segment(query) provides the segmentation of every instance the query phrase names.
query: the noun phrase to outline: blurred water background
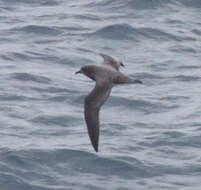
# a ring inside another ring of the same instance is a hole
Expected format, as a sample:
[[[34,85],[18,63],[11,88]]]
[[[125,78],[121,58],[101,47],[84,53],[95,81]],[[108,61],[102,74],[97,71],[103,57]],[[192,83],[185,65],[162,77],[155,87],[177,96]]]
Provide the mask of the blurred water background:
[[[69,0],[0,0],[0,190],[7,190],[146,190],[173,190],[200,190],[201,186],[201,0]],[[123,73],[143,81],[145,85],[126,85],[114,87],[110,97],[103,107],[100,114],[101,132],[99,148],[101,152],[95,153],[90,143],[83,117],[83,104],[84,98],[93,87],[94,83],[84,76],[73,75],[82,66],[88,64],[100,64],[102,60],[98,53],[104,53],[113,56],[124,63],[126,67],[122,69]]]

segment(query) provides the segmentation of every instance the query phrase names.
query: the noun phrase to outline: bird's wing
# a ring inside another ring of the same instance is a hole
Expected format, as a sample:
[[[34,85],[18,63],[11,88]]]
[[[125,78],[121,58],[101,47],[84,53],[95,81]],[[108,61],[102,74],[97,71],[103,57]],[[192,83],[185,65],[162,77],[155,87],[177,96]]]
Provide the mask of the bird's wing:
[[[120,70],[119,69],[119,66],[116,60],[115,61],[112,57],[105,54],[100,53],[100,54],[103,58],[104,59],[103,64],[103,65],[107,65],[108,66],[112,69],[116,71]]]
[[[102,82],[97,82],[95,87],[85,99],[84,110],[85,119],[87,126],[89,136],[92,144],[96,152],[98,152],[99,133],[99,111],[104,102],[106,101],[110,93],[112,86],[112,82],[108,81],[104,81]]]
[[[113,82],[115,84],[128,84],[129,83],[134,84],[135,83],[142,84],[142,81],[139,80],[134,78],[129,77],[120,72],[116,72],[116,76],[114,77]]]

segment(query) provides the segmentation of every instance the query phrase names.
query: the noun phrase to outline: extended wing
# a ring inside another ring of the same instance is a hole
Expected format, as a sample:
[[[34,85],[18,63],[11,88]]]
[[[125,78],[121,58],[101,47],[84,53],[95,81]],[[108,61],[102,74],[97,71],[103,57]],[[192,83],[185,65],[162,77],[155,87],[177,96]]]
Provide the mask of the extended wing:
[[[119,70],[120,64],[114,59],[110,56],[100,53],[100,54],[103,58],[104,59],[103,64],[108,66],[112,69],[116,70],[117,72]]]
[[[87,126],[89,136],[92,144],[96,152],[98,152],[99,133],[99,111],[104,102],[106,101],[111,91],[112,85],[112,83],[108,81],[106,81],[99,84],[97,82],[95,87],[85,99],[84,110],[85,119]]]
[[[114,77],[113,82],[115,84],[130,84],[128,83],[133,84],[135,83],[142,84],[142,81],[139,80],[134,78],[129,77],[120,72],[117,72],[117,75]]]

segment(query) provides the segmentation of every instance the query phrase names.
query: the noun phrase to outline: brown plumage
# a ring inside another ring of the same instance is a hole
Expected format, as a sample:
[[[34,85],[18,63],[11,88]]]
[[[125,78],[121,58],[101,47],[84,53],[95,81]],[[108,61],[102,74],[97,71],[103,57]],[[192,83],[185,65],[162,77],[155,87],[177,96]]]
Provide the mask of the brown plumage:
[[[119,67],[120,67],[122,63],[118,62],[111,57],[104,54],[100,54],[104,59],[104,60],[103,64],[107,66],[107,67],[102,66],[90,65],[83,66],[77,73],[81,73],[95,81],[96,81],[96,84],[93,90],[86,96],[84,104],[84,114],[89,136],[92,144],[96,152],[98,152],[99,132],[99,111],[101,107],[107,99],[108,98],[112,88],[114,84],[136,83],[141,84],[143,83],[139,80],[132,78],[128,77],[119,71]]]

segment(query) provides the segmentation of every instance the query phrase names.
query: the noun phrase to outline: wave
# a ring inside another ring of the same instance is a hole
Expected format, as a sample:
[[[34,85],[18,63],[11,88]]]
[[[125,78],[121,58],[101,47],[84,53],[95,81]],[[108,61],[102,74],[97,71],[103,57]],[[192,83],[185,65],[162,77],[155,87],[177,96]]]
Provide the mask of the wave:
[[[139,177],[143,177],[142,178],[151,176],[148,171],[149,168],[144,165],[143,163],[138,160],[131,157],[118,156],[102,157],[96,155],[96,154],[83,151],[79,151],[67,149],[53,150],[32,150],[20,150],[16,151],[12,150],[0,150],[1,162],[1,166],[0,164],[1,172],[1,181],[11,177],[11,179],[7,180],[14,182],[7,185],[13,186],[12,185],[26,186],[35,186],[36,184],[33,182],[38,182],[37,185],[42,188],[38,189],[44,189],[45,184],[47,189],[55,189],[50,185],[57,184],[60,180],[57,178],[55,178],[55,174],[67,179],[77,178],[80,174],[84,175],[107,176],[119,177],[123,180],[127,179],[134,179]],[[66,180],[67,185],[70,180]]]
[[[197,35],[200,36],[201,36],[201,30],[195,29],[193,29],[192,32]]]
[[[197,53],[197,52],[196,48],[192,47],[187,47],[180,45],[176,45],[172,47],[168,50],[170,51],[179,53],[183,54],[184,53],[193,54]]]
[[[173,34],[169,33],[158,28],[142,27],[135,28],[129,24],[121,23],[123,24],[114,24],[102,27],[102,28],[92,33],[88,33],[89,36],[94,37],[92,36],[98,37],[115,40],[132,40],[138,42],[136,41],[151,39],[160,41],[171,41],[169,40],[177,41],[190,40],[194,41],[195,39],[191,37],[185,36],[180,36]]]
[[[42,150],[38,149],[26,150],[16,150],[0,149],[0,156],[1,157],[0,166],[1,172],[0,177],[0,181],[4,188],[6,183],[6,189],[29,189],[52,190],[64,190],[67,186],[69,190],[79,186],[79,189],[85,189],[85,185],[90,183],[91,179],[93,182],[88,189],[96,189],[104,186],[103,181],[109,178],[113,183],[126,181],[130,184],[133,184],[134,179],[142,181],[146,178],[149,180],[155,180],[152,178],[159,176],[165,177],[167,174],[174,175],[188,175],[190,176],[194,173],[198,173],[201,171],[201,167],[198,163],[191,166],[182,167],[177,164],[173,165],[167,164],[168,159],[172,159],[176,157],[182,161],[189,160],[192,156],[183,152],[178,153],[173,149],[169,149],[165,146],[163,146],[168,144],[166,143],[157,142],[158,146],[154,143],[150,143],[150,148],[153,149],[157,146],[158,153],[166,155],[166,162],[161,162],[155,163],[150,159],[147,165],[135,158],[128,156],[99,156],[96,154],[83,151],[78,151],[70,149]],[[197,135],[197,143],[201,137]],[[150,154],[149,150],[146,154]],[[189,141],[186,141],[187,146]],[[171,143],[174,144],[175,140]],[[177,140],[177,134],[175,138]]]
[[[71,115],[58,116],[50,115],[39,115],[41,116],[37,116],[30,120],[31,122],[44,124],[50,126],[48,125],[55,126],[53,125],[64,126],[69,126],[69,124],[71,124],[77,121],[77,117],[75,117]]]
[[[152,1],[148,0],[129,0],[127,6],[137,9],[152,9],[161,7],[166,4],[171,3],[173,2],[170,0],[162,1],[164,0],[150,0]]]
[[[200,8],[201,8],[201,1],[199,0],[178,0],[178,2],[187,7]]]
[[[52,80],[46,77],[40,76],[34,74],[26,73],[14,73],[9,76],[11,77],[9,78],[14,79],[27,82],[27,81],[38,82],[36,83],[50,84],[51,81]]]
[[[114,10],[120,9],[120,10],[124,9],[128,10],[129,9],[140,9],[138,10],[147,9],[152,9],[161,7],[169,3],[169,4],[175,2],[171,0],[162,1],[164,0],[124,0],[126,1],[119,0],[115,1],[111,0],[104,0],[106,1],[94,2],[87,4],[88,7],[96,8],[97,7],[102,7]]]
[[[27,25],[29,26],[18,27],[12,28],[12,31],[17,32],[23,32],[33,34],[48,35],[49,35],[53,36],[62,34],[64,32],[61,29],[57,28],[50,27],[46,26],[34,25]]]
[[[178,75],[174,77],[172,77],[172,79],[180,81],[188,82],[195,81],[200,81],[201,79],[201,77],[197,76],[185,75]]]
[[[36,100],[34,99],[33,98],[21,95],[19,95],[8,93],[10,94],[4,93],[6,94],[1,94],[0,97],[0,101],[10,101],[8,102],[13,101],[23,101],[21,102],[25,101]]]
[[[60,0],[1,0],[6,3],[19,4],[19,3],[24,4],[36,5],[45,6],[56,6],[60,4],[61,4],[62,1]]]
[[[93,33],[90,34],[90,36],[96,36],[104,38],[115,39],[130,40],[128,39],[136,40],[135,33],[135,29],[131,26],[128,24],[116,24],[112,25],[109,25],[102,28]]]
[[[179,6],[184,5],[182,6],[197,8],[201,8],[201,1],[199,0],[157,0],[124,0],[126,1],[118,0],[115,1],[111,0],[104,0],[104,1],[88,3],[86,6],[88,7],[100,9],[101,6],[103,8],[101,9],[116,10],[114,11],[121,10],[133,10],[133,9],[137,10],[156,9],[162,8],[165,7],[171,7],[171,5],[175,5],[179,7]]]
[[[161,101],[155,102],[154,102],[143,100],[138,100],[125,98],[114,96],[112,96],[108,101],[107,106],[118,106],[122,108],[122,107],[126,107],[126,109],[128,109],[142,112],[145,114],[150,114],[163,112],[167,112],[170,110],[178,108],[178,105],[167,105],[164,103],[159,102]]]

